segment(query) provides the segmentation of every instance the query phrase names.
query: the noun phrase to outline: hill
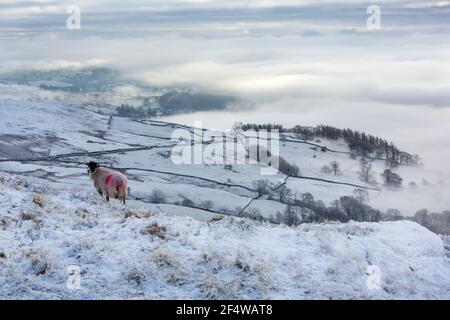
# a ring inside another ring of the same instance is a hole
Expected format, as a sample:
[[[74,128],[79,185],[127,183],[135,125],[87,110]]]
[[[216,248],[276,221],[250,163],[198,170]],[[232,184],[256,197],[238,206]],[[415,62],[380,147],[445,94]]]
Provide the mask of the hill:
[[[385,185],[382,174],[386,169],[386,160],[354,154],[345,140],[322,137],[311,141],[285,131],[274,141],[279,144],[280,170],[275,172],[265,163],[251,156],[252,147],[246,142],[256,137],[254,132],[224,132],[153,120],[136,120],[99,114],[76,104],[56,99],[46,91],[20,86],[0,86],[0,261],[0,298],[184,298],[349,299],[377,298],[390,299],[448,299],[450,291],[448,237],[440,237],[412,221],[381,221],[402,219],[401,215],[412,217],[435,232],[445,233],[443,222],[449,215],[448,176],[425,166],[399,164],[391,171],[401,178],[402,185]],[[131,192],[126,207],[116,202],[107,203],[97,195],[87,174],[86,163],[92,159],[128,175]],[[362,162],[371,167],[372,182],[360,178]],[[65,284],[79,274],[80,289],[70,290]],[[379,287],[374,277],[379,276]]]
[[[325,224],[305,224],[295,228],[257,222],[248,219],[228,217],[215,221],[206,222],[187,217],[171,216],[158,211],[155,205],[145,206],[135,201],[126,211],[117,203],[105,203],[92,193],[78,190],[61,190],[39,182],[34,178],[1,174],[0,182],[1,233],[0,238],[0,298],[65,299],[125,298],[132,299],[366,299],[450,299],[450,260],[446,257],[442,240],[436,235],[415,223],[407,221],[371,223]],[[79,282],[70,280],[79,275]]]

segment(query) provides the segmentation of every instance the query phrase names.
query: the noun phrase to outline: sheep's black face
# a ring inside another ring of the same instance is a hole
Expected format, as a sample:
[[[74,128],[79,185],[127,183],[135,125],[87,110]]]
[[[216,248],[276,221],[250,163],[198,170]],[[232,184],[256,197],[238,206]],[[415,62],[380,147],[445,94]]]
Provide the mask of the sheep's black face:
[[[88,163],[88,168],[89,166],[88,173],[94,173],[97,167],[98,169],[99,165],[99,164],[95,162],[92,161]]]

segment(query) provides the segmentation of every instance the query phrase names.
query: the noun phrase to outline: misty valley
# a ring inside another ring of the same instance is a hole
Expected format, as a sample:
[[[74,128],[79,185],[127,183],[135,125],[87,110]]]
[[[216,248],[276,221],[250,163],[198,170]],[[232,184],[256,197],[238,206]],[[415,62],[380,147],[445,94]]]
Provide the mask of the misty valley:
[[[348,300],[450,300],[450,59],[450,2],[435,0],[393,0],[370,4],[360,0],[288,0],[128,1],[10,0],[0,2],[0,300],[145,300],[144,308],[165,316],[204,318],[235,316],[280,317],[282,310],[294,315],[307,309],[297,300],[341,300],[329,308],[313,305],[315,316],[324,309],[334,312]]]

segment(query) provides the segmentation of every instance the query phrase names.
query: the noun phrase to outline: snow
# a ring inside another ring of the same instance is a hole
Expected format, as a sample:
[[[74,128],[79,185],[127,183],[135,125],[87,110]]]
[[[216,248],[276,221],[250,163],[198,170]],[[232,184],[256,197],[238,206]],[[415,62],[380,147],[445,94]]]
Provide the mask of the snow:
[[[243,207],[269,217],[283,211],[287,205],[263,197],[255,199],[254,181],[266,178],[276,186],[283,182],[295,193],[309,193],[326,204],[354,192],[355,185],[367,187],[358,177],[359,158],[350,158],[347,146],[340,141],[321,140],[314,143],[339,152],[323,151],[292,136],[286,138],[296,141],[280,141],[280,154],[291,163],[299,165],[303,178],[286,177],[282,174],[261,176],[261,164],[233,164],[231,168],[210,164],[175,164],[170,156],[177,139],[171,139],[175,129],[183,129],[196,138],[193,128],[160,121],[135,121],[125,118],[100,115],[78,105],[57,99],[50,93],[28,87],[0,85],[0,298],[69,299],[121,298],[134,299],[218,299],[222,298],[303,299],[450,299],[449,238],[437,236],[413,222],[329,224],[309,224],[293,228],[221,215]],[[370,193],[369,205],[382,210],[397,208],[404,215],[412,215],[418,210],[442,211],[450,208],[448,175],[426,167],[402,166],[395,170],[404,178],[404,187],[397,191],[385,189],[380,183],[380,175],[386,167],[383,161],[373,159],[372,164],[379,183]],[[128,176],[131,192],[126,207],[114,201],[107,203],[97,195],[86,172],[86,163],[92,160],[122,171]],[[68,268],[75,267],[81,271],[81,289],[67,289]],[[372,266],[380,269],[381,289],[369,289],[366,284]],[[339,175],[321,173],[320,168],[332,161],[338,161],[343,172]],[[166,204],[148,203],[154,189],[160,189],[166,197]],[[210,200],[213,207],[204,211],[199,205]],[[183,199],[193,200],[194,207],[182,206]],[[224,137],[228,141],[235,139],[228,132]],[[222,158],[225,152],[219,147],[217,155]],[[240,148],[237,153],[241,159],[246,155]],[[415,181],[417,188],[409,188],[408,183]],[[221,144],[219,138],[207,147]],[[234,152],[226,145],[225,155]]]
[[[0,263],[0,299],[111,299],[115,298],[140,299],[450,299],[450,261],[446,254],[442,239],[416,223],[408,221],[373,223],[323,224],[307,224],[294,228],[229,217],[214,221],[198,220],[188,216],[165,214],[168,206],[144,205],[135,201],[126,210],[118,201],[105,202],[92,192],[55,188],[36,178],[2,174],[0,178]],[[377,266],[380,271],[380,289],[367,287],[369,266]],[[80,270],[80,287],[69,289],[66,285],[70,275],[68,267]],[[153,224],[158,224],[155,230],[146,229]]]
[[[242,207],[254,197],[253,185],[256,180],[265,179],[277,185],[286,177],[282,174],[261,176],[262,165],[256,164],[233,164],[230,171],[221,164],[178,164],[173,162],[170,156],[173,148],[179,141],[171,138],[176,130],[184,130],[194,139],[199,133],[193,128],[155,120],[137,121],[115,116],[110,123],[108,116],[100,115],[78,105],[57,99],[50,93],[30,87],[0,85],[0,138],[1,158],[7,160],[66,155],[58,160],[38,161],[1,161],[0,166],[1,171],[38,177],[54,184],[66,184],[86,190],[93,190],[86,175],[84,163],[93,160],[121,170],[129,176],[131,187],[138,197],[146,200],[155,188],[163,190],[171,204],[185,197],[195,202],[210,201],[216,203],[214,210],[224,209],[233,210],[237,207]],[[324,181],[289,178],[286,185],[295,193],[309,192],[318,200],[322,200],[327,204],[343,196],[351,195],[356,187],[345,184],[367,187],[358,177],[359,158],[352,159],[348,153],[348,147],[341,141],[332,141],[325,139],[318,141],[302,141],[287,133],[286,138],[292,141],[280,141],[280,154],[290,162],[299,166],[302,175]],[[438,213],[450,207],[448,176],[439,171],[424,167],[402,166],[395,170],[404,178],[404,187],[398,191],[387,190],[381,184],[380,175],[386,167],[383,161],[371,160],[380,191],[370,191],[369,205],[381,210],[396,208],[405,216],[412,216],[416,211],[425,208]],[[282,209],[283,205],[274,200],[252,202],[250,208],[255,208],[270,216],[270,209]],[[342,174],[337,175],[321,173],[321,167],[337,160],[341,166]],[[218,157],[223,158],[220,138],[216,138]],[[72,153],[97,152],[93,155],[70,156]],[[234,140],[230,132],[224,133],[226,141]],[[323,151],[313,143],[339,152]],[[408,184],[413,181],[418,185],[415,190],[408,188]],[[232,153],[232,146],[226,145],[226,155]],[[242,160],[245,151],[238,149],[238,155]],[[249,132],[237,137],[242,139]],[[214,147],[214,143],[202,147]],[[206,160],[212,157],[205,155]],[[423,184],[423,179],[429,182]]]

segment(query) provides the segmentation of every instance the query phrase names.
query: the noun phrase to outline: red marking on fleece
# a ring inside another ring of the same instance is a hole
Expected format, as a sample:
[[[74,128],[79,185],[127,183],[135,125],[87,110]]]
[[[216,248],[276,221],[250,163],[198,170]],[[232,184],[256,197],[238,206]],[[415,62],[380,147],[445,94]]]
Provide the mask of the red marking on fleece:
[[[124,186],[124,181],[118,177],[116,176],[115,178],[114,174],[110,174],[105,177],[105,184],[108,189],[111,187],[113,187],[114,181],[115,183],[115,187],[119,188],[123,188]]]
[[[109,187],[112,181],[113,175],[111,174],[105,177],[105,184],[108,188]]]

